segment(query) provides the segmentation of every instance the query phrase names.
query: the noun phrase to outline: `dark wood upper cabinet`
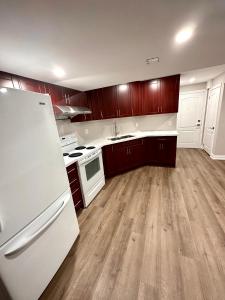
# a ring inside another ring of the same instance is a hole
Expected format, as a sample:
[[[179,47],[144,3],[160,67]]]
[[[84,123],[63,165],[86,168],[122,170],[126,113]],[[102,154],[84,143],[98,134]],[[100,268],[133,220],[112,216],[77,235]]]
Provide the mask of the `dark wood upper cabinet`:
[[[27,78],[25,78],[21,77],[19,81],[20,81],[20,89],[27,91],[31,91],[41,93],[40,85],[38,81],[35,81],[31,79]]]
[[[160,83],[160,105],[161,103],[160,113],[171,113],[178,112],[179,91],[180,81],[180,75],[176,75],[172,76],[161,78]]]
[[[135,116],[142,115],[142,87],[141,82],[133,82],[129,84],[130,88],[131,104],[132,115]]]
[[[53,105],[59,104],[60,105],[66,105],[66,100],[63,93],[63,88],[59,86],[57,86],[50,84],[46,84],[45,86],[46,90],[46,94],[47,93],[50,95],[52,102]]]
[[[77,93],[68,99],[68,105],[82,107],[86,107],[90,109],[91,109],[91,104],[87,96],[87,93],[85,92],[81,92]],[[77,122],[88,121],[92,120],[92,114],[81,114],[72,118],[71,122]]]
[[[159,109],[160,103],[160,98],[161,80],[159,79],[155,79],[157,80],[148,80],[143,82],[142,85],[142,99],[143,111],[142,111],[144,115],[151,114],[156,114],[160,113]]]
[[[50,95],[53,105],[56,104],[67,105],[68,103],[68,98],[75,94],[79,93],[79,91],[72,89],[44,82],[29,78],[24,77],[14,74],[12,74],[0,71],[0,87],[7,87],[25,90],[26,91],[31,91],[45,94],[47,93]]]
[[[116,86],[112,86],[110,87],[106,87],[101,89],[102,91],[102,110],[103,118],[105,119],[110,118],[114,118],[118,116],[117,105],[117,90]]]
[[[132,108],[131,97],[130,84],[123,84],[117,86],[117,111],[118,117],[128,117],[132,115]]]
[[[11,88],[15,87],[13,85],[12,76],[10,74],[2,72],[0,72],[0,87]]]
[[[95,89],[97,90],[92,90],[87,92],[87,97],[89,105],[92,111],[92,119],[94,120],[98,120],[103,119],[102,106],[102,90],[100,89]]]

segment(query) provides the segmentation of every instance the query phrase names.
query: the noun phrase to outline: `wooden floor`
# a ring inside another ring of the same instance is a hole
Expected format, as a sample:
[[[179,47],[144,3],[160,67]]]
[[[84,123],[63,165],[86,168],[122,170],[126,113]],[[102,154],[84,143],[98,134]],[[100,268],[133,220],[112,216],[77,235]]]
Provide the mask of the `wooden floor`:
[[[73,299],[85,300],[92,299],[115,299],[120,300],[146,299],[150,300],[161,299],[171,300],[182,299],[192,300],[199,299],[225,299],[225,161],[212,161],[207,154],[201,150],[187,149],[179,149],[176,169],[146,166],[111,179],[92,204],[79,215],[79,221],[81,232],[79,237],[60,269],[42,296],[40,300],[52,299],[56,300]]]

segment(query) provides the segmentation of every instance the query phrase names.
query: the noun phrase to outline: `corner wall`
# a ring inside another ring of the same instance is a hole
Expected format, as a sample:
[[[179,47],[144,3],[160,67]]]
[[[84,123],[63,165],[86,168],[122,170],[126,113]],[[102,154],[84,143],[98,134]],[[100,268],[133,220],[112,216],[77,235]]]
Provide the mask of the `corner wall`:
[[[220,84],[222,84],[221,97],[221,106],[219,107],[217,129],[214,140],[212,150],[213,156],[218,156],[218,159],[222,158],[223,156],[225,160],[225,91],[224,87],[225,81],[225,71],[224,73],[212,80],[212,87],[214,87]]]

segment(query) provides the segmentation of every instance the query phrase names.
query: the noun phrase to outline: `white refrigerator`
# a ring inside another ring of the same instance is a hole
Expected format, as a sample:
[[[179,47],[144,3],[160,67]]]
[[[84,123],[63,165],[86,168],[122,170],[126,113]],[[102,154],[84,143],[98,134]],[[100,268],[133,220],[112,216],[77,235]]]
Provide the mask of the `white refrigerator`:
[[[38,299],[62,263],[79,233],[79,229],[63,158],[50,96],[36,93],[7,88],[0,90],[0,299],[29,300]]]

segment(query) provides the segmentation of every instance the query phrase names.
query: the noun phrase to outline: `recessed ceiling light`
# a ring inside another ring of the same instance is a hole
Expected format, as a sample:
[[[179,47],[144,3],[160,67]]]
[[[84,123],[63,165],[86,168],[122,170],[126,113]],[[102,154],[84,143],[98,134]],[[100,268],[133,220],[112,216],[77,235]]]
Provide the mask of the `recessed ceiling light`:
[[[192,37],[194,30],[193,26],[188,26],[190,27],[186,27],[181,30],[176,34],[175,39],[175,40],[177,44],[181,44],[187,41]]]
[[[148,58],[145,60],[146,64],[155,63],[159,62],[159,57],[151,57],[153,58]]]
[[[189,82],[192,83],[196,80],[195,77],[191,77],[193,78],[190,78]]]
[[[119,90],[122,91],[126,91],[128,89],[128,85],[126,84],[123,84],[119,85]]]
[[[7,93],[7,88],[3,87],[4,88],[0,88],[0,92],[4,94]]]
[[[53,74],[57,77],[61,78],[65,76],[65,72],[62,68],[58,67],[55,67],[53,70]]]

